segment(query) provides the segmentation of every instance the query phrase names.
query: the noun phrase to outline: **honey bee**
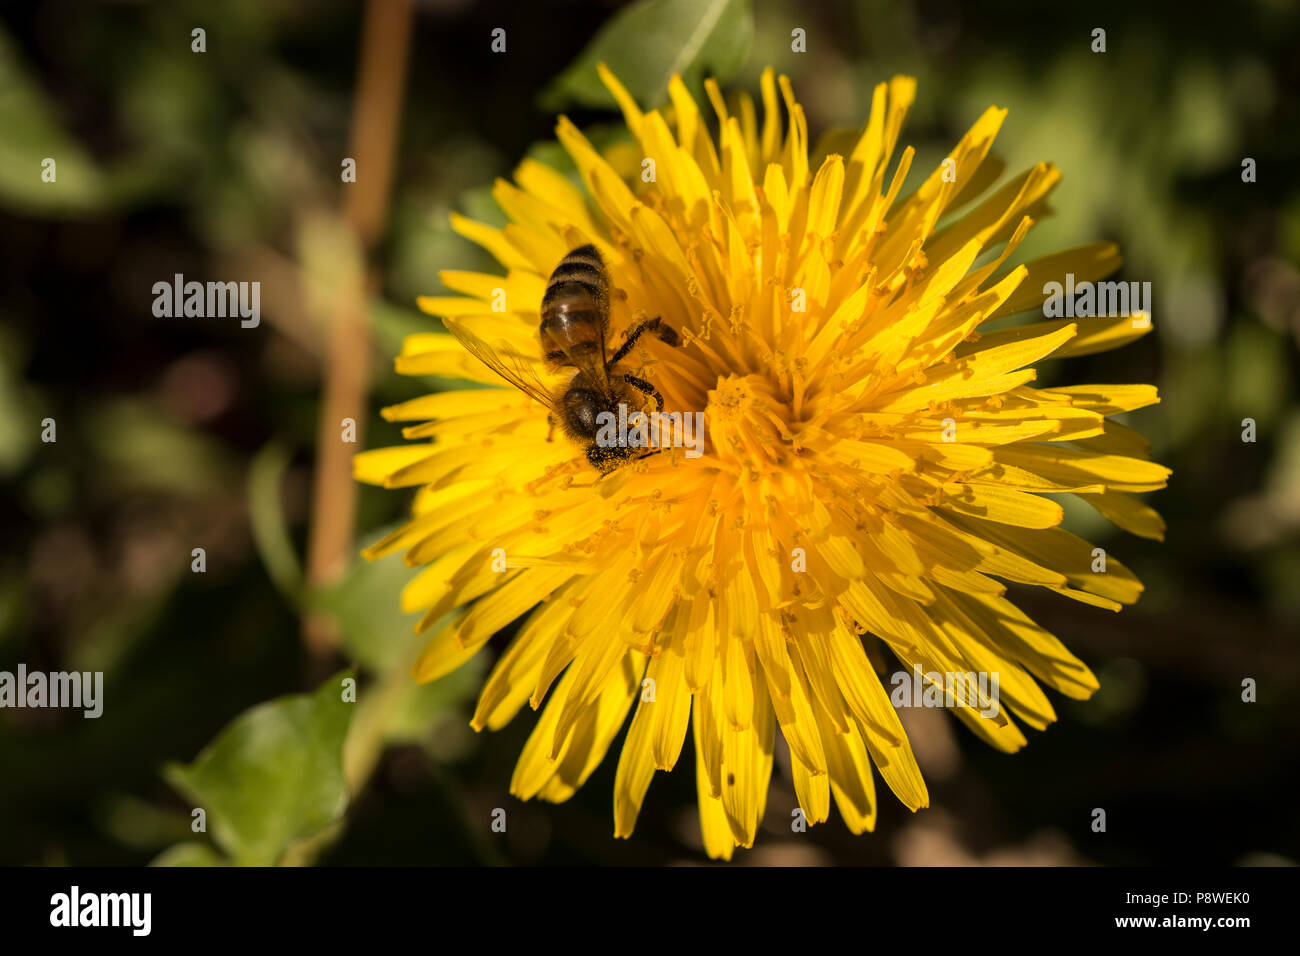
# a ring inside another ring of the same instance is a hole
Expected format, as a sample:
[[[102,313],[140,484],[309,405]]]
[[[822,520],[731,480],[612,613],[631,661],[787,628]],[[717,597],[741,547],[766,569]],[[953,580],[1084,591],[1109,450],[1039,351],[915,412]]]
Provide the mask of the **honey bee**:
[[[504,379],[548,408],[552,432],[557,424],[570,439],[585,446],[586,459],[599,471],[608,474],[633,458],[647,457],[637,448],[623,445],[603,446],[596,441],[604,411],[617,417],[620,405],[637,410],[644,399],[637,400],[636,392],[654,399],[658,411],[663,409],[663,396],[648,382],[617,367],[644,333],[651,333],[665,343],[676,347],[679,340],[676,332],[658,317],[638,323],[611,357],[606,353],[609,330],[609,283],[604,263],[595,245],[588,244],[571,250],[551,274],[542,302],[539,336],[543,364],[552,373],[568,368],[576,370],[569,382],[557,390],[546,385],[523,356],[502,354],[454,320],[445,323],[467,350]]]

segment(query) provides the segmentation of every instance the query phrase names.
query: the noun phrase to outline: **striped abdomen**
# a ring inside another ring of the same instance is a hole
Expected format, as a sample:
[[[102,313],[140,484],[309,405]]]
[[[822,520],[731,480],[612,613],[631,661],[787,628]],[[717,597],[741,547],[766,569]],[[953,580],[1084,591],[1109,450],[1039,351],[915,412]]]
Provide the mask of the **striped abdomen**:
[[[551,274],[542,302],[540,330],[542,353],[548,365],[600,369],[602,373],[605,355],[604,345],[608,322],[608,282],[603,262],[596,248],[590,244],[571,250]]]

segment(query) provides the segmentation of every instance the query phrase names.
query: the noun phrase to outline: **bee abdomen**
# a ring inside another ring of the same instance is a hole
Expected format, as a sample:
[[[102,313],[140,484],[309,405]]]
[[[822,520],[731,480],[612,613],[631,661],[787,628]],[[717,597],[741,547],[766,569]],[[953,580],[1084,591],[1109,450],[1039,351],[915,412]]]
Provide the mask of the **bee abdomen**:
[[[588,244],[570,251],[551,274],[542,301],[540,329],[543,355],[549,365],[592,365],[603,360],[606,326],[608,321],[609,285],[602,258],[594,245]]]
[[[566,297],[575,298],[584,293],[590,296],[598,309],[607,300],[608,284],[603,262],[595,246],[589,244],[573,250],[565,256],[550,275],[543,301],[543,308]]]
[[[573,360],[601,356],[604,336],[604,314],[584,292],[574,296],[562,297],[543,307],[540,330],[545,358],[549,362],[561,362],[566,358]]]
[[[591,266],[603,274],[604,270],[603,259],[594,244],[589,243],[571,250],[562,260],[557,269],[571,263],[582,263]]]
[[[598,268],[583,260],[566,259],[560,263],[550,277],[547,288],[547,295],[551,295],[558,287],[570,284],[578,284],[589,290],[594,295],[598,295],[604,286],[604,273]]]
[[[595,313],[601,312],[602,295],[604,291],[599,284],[582,279],[570,279],[559,281],[552,280],[545,293],[542,302],[542,313],[562,312],[573,313],[589,311]]]

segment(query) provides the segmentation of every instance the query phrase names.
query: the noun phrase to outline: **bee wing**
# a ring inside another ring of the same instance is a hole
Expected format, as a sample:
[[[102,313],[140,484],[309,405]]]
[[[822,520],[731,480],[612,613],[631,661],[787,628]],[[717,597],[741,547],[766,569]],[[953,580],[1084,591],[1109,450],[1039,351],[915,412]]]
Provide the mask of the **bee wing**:
[[[503,354],[454,319],[444,319],[444,324],[467,350],[489,368],[512,385],[549,409],[555,405],[549,389],[529,363],[519,354]]]

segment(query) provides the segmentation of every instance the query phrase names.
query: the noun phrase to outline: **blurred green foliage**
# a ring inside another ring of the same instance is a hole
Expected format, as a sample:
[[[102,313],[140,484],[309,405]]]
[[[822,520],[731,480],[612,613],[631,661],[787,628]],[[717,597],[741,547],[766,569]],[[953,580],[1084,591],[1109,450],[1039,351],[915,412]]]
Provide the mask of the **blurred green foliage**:
[[[657,863],[700,858],[690,769],[656,779],[633,841],[611,839],[612,756],[569,804],[523,806],[505,795],[511,767],[532,722],[527,711],[500,735],[474,736],[467,713],[498,642],[472,665],[427,688],[408,679],[421,643],[397,598],[412,573],[396,558],[352,565],[336,587],[309,592],[302,574],[327,309],[356,254],[337,227],[361,13],[354,3],[247,0],[100,5],[83,0],[49,0],[0,10],[0,468],[7,549],[0,553],[0,668],[104,669],[106,715],[96,722],[54,711],[0,711],[0,863]],[[1107,237],[1125,250],[1124,279],[1154,282],[1156,334],[1121,351],[1045,367],[1047,381],[1156,381],[1164,403],[1129,416],[1175,476],[1152,501],[1170,525],[1166,544],[1124,537],[1081,507],[1068,520],[1132,566],[1149,588],[1141,604],[1116,616],[1025,593],[1025,606],[1100,673],[1104,690],[1090,703],[1062,702],[1061,722],[1010,761],[938,721],[914,731],[936,809],[913,818],[883,798],[878,835],[853,839],[835,820],[795,842],[785,828],[794,793],[778,769],[755,862],[917,862],[940,846],[940,860],[1030,858],[1111,863],[1225,863],[1300,856],[1300,825],[1283,798],[1300,767],[1300,543],[1300,130],[1295,2],[1258,2],[1191,15],[1183,5],[1104,2],[1028,15],[1019,3],[964,7],[946,0],[807,5],[787,0],[657,0],[500,6],[444,0],[418,5],[389,222],[376,256],[381,280],[369,304],[375,342],[366,448],[401,441],[376,409],[446,384],[396,377],[390,361],[405,335],[437,326],[413,308],[416,295],[441,293],[438,270],[496,268],[447,224],[452,209],[499,224],[490,184],[527,153],[573,173],[553,138],[552,106],[565,109],[602,146],[624,138],[593,65],[604,59],[642,101],[661,102],[669,70],[720,75],[753,92],[765,65],[789,74],[815,133],[864,121],[874,85],[897,71],[918,77],[918,98],[902,137],[918,149],[910,189],[990,103],[1011,109],[996,146],[1011,175],[1041,159],[1057,162],[1065,178],[1022,250],[1026,258]],[[261,280],[265,321],[254,331],[216,320],[155,320],[149,288],[178,272],[197,279]],[[358,549],[401,520],[407,498],[368,487],[360,492]],[[301,620],[322,613],[339,629],[340,652],[324,661],[303,650]],[[1102,805],[1121,823],[1102,841],[1087,830],[1088,808]],[[339,704],[337,670],[356,667],[358,704]],[[511,812],[508,837],[486,831],[491,807]],[[192,806],[208,807],[210,840],[191,832]],[[1260,681],[1259,703],[1239,705],[1244,677]],[[489,52],[493,28],[509,30],[508,54]],[[207,572],[190,573],[190,552],[205,547]],[[1257,160],[1258,182],[1242,183],[1240,161]],[[40,181],[44,158],[57,158],[57,183]],[[1245,417],[1259,423],[1255,445],[1239,439]],[[191,51],[194,26],[207,29],[207,53]],[[1089,50],[1096,26],[1107,29],[1107,53]],[[57,443],[39,440],[44,418],[57,420]],[[793,29],[806,30],[807,53],[791,50]]]
[[[666,104],[669,81],[677,74],[702,103],[706,74],[725,84],[736,74],[748,58],[753,35],[753,14],[749,0],[645,0],[625,6],[601,28],[579,57],[544,90],[539,103],[546,111],[558,111],[573,105],[613,109],[617,105],[597,73],[597,64],[611,65],[630,94],[646,108]]]
[[[355,690],[355,677],[344,672],[323,682],[315,694],[286,697],[260,705],[237,717],[188,767],[170,763],[163,772],[170,783],[201,811],[214,839],[236,865],[275,865],[293,841],[312,835],[341,817],[349,797],[343,770],[343,744],[354,711],[355,693],[349,701],[347,683]]]

